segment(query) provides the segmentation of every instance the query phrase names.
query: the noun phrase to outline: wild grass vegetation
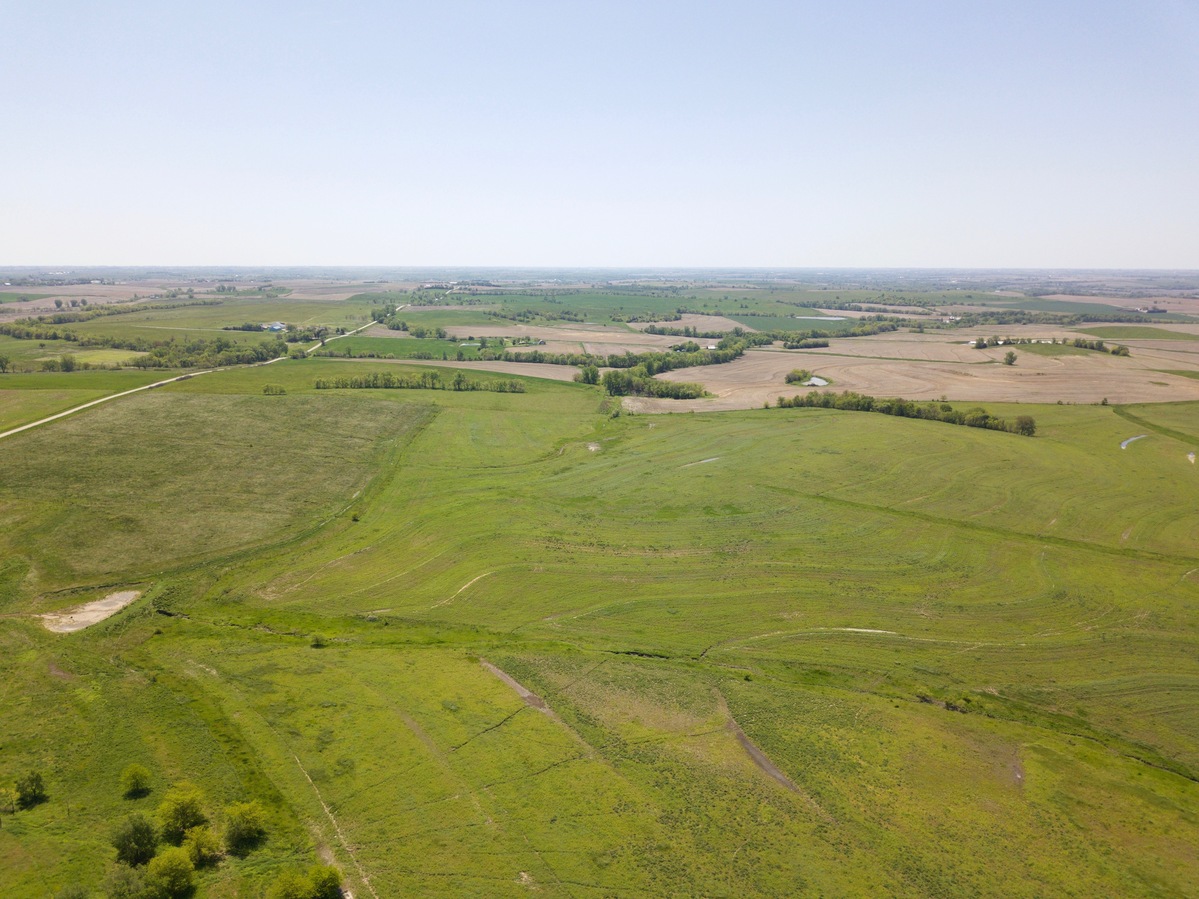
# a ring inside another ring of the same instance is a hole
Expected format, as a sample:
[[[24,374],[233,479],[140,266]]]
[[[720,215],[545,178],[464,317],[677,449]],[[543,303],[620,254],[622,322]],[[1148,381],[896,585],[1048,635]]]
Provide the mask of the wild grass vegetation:
[[[5,707],[0,788],[40,774],[45,800],[0,808],[0,893],[33,898],[122,876],[112,831],[135,815],[182,845],[154,870],[161,880],[185,852],[198,896],[317,895],[332,861],[357,896],[433,895],[1182,895],[1199,876],[1193,847],[1199,840],[1199,632],[1194,617],[1199,491],[1195,406],[986,406],[994,418],[1036,417],[1035,439],[923,420],[812,407],[665,416],[620,415],[601,385],[520,378],[525,394],[469,390],[318,390],[315,384],[369,375],[371,364],[315,357],[205,375],[111,403],[0,442],[0,693]],[[126,587],[145,591],[125,612],[73,635],[52,635],[35,619]],[[12,394],[112,389],[149,372],[3,375]],[[194,783],[209,837],[189,833],[161,808],[181,782]],[[251,852],[231,851],[229,824],[248,816],[261,826]],[[580,313],[633,314],[631,299],[613,296]],[[453,379],[446,369],[405,365],[406,377]],[[746,744],[762,751],[780,777],[755,764]],[[498,670],[536,696],[524,699]]]

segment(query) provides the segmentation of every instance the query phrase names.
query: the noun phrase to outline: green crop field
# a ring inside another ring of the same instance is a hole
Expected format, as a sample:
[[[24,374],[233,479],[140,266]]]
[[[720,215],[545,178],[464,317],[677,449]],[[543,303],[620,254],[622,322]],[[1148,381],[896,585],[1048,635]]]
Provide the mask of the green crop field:
[[[315,389],[315,382],[402,366],[314,357],[227,369],[125,397],[0,441],[0,789],[34,769],[44,776],[47,800],[22,809],[0,792],[0,896],[43,898],[76,883],[97,894],[116,865],[110,834],[133,811],[155,818],[170,785],[192,781],[218,833],[232,803],[251,799],[263,808],[266,839],[197,872],[197,897],[259,896],[284,872],[334,862],[357,899],[405,896],[1185,896],[1199,879],[1199,545],[1199,405],[980,405],[1001,417],[1036,416],[1036,437],[872,414],[801,408],[633,416],[595,386],[465,369],[473,381],[519,378],[526,393],[425,389]],[[245,320],[355,326],[382,300],[366,294],[340,304],[275,297],[100,318],[80,325],[115,334],[219,328]],[[0,424],[24,422],[170,373],[82,371],[0,375]],[[566,305],[593,321],[708,302],[736,312],[726,293],[805,329],[820,322],[789,319],[816,291],[711,291],[697,299],[596,291]],[[124,591],[138,591],[128,608],[75,633],[51,633],[38,618]],[[329,350],[405,354],[456,349],[447,341],[353,337],[329,343]],[[418,312],[434,325],[512,322],[473,307]],[[133,762],[149,769],[149,795],[124,799],[120,775]],[[502,299],[502,310],[564,308],[532,294]],[[1088,351],[1030,344],[1018,352]]]

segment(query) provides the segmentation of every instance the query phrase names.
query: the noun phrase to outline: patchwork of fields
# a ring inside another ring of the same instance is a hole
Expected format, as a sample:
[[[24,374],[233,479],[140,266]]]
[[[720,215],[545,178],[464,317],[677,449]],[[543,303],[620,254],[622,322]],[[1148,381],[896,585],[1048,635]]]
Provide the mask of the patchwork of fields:
[[[1184,895],[1199,878],[1199,622],[1199,465],[1199,381],[1166,371],[1190,369],[1183,339],[1162,350],[1151,335],[1129,334],[1130,358],[1043,344],[1002,365],[1003,346],[975,351],[960,333],[903,332],[834,340],[826,350],[752,349],[734,363],[675,370],[660,377],[707,383],[718,398],[672,401],[606,397],[602,387],[548,378],[573,366],[454,359],[449,340],[344,337],[358,354],[389,343],[438,346],[434,360],[299,358],[220,371],[120,399],[0,441],[0,686],[4,707],[0,786],[33,769],[44,773],[49,801],[0,816],[0,893],[41,898],[76,882],[95,890],[115,864],[110,829],[132,810],[152,815],[170,783],[196,782],[212,814],[246,797],[266,809],[267,839],[253,852],[198,871],[199,897],[258,896],[284,871],[332,861],[355,897],[709,895]],[[975,372],[995,390],[972,393],[951,379],[900,396],[983,403],[996,416],[1035,415],[1036,437],[874,414],[760,405],[794,389],[783,376],[798,367],[832,375],[831,391],[914,384],[935,370]],[[465,334],[495,337],[548,333],[560,341],[664,349],[684,338],[647,334],[614,316],[672,312],[680,299],[595,292],[575,304],[596,326],[552,319],[520,324],[465,304]],[[338,297],[321,295],[148,314],[128,324],[140,332],[278,319],[351,329],[366,323],[377,296]],[[161,371],[0,374],[0,424],[21,424],[91,397],[164,377]],[[315,390],[315,381],[376,371],[445,372],[455,364],[479,381],[520,377],[525,393],[435,389]],[[51,634],[38,619],[125,589],[142,593],[126,610],[75,634]],[[819,297],[766,295],[751,311],[786,317],[818,308]],[[149,796],[123,799],[119,775],[132,762],[152,772]],[[713,291],[688,302],[727,315],[744,296]],[[412,322],[440,328],[456,311],[412,304]],[[1075,331],[1030,325],[1013,336],[1063,337]],[[694,414],[630,415],[650,405]],[[527,305],[555,313],[559,305],[534,296]],[[746,408],[716,412],[731,394]],[[124,315],[94,320],[119,331]]]

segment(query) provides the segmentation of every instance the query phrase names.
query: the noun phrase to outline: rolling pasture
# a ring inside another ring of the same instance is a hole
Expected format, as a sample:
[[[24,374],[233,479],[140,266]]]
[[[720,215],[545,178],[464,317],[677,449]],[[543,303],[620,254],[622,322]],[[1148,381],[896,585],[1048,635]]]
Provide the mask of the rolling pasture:
[[[282,872],[334,862],[354,896],[1007,896],[1185,895],[1199,878],[1199,626],[1193,613],[1199,593],[1199,403],[1022,404],[949,396],[1001,416],[1035,415],[1036,438],[890,416],[798,407],[712,412],[713,399],[663,406],[683,414],[633,415],[597,387],[539,378],[540,367],[462,361],[472,380],[522,377],[526,393],[416,389],[314,389],[315,381],[378,371],[422,372],[420,360],[306,358],[216,372],[120,399],[0,441],[0,787],[33,768],[44,773],[50,800],[23,810],[0,809],[0,894],[41,899],[75,883],[96,890],[115,865],[110,830],[132,810],[152,814],[171,783],[194,781],[215,821],[228,803],[252,798],[266,809],[267,840],[253,852],[197,871],[197,897],[260,896]],[[753,351],[772,379],[799,365],[952,366],[1021,383],[1098,371],[1190,383],[1132,359],[1024,348],[1013,373],[996,353],[964,348],[959,333],[837,340],[826,352]],[[97,319],[105,328],[186,330],[268,319],[358,327],[379,296],[342,300],[284,297]],[[0,375],[0,423],[29,421],[81,399],[155,380],[162,372],[85,372]],[[618,316],[674,311],[679,295],[596,293],[568,300],[612,340],[637,336]],[[702,291],[686,304],[787,316],[818,308],[821,291]],[[141,594],[126,610],[75,634],[51,634],[37,617],[127,590]],[[430,326],[512,328],[485,309],[421,309]],[[405,354],[446,341],[353,336],[330,349]],[[151,770],[150,795],[122,799],[119,775],[132,762]],[[534,295],[502,298],[501,308],[563,308]],[[674,375],[736,374],[740,361]]]

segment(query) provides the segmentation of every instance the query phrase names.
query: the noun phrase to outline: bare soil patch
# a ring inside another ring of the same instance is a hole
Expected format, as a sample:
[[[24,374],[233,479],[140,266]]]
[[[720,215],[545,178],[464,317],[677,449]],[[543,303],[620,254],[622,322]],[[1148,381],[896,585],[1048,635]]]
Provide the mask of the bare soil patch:
[[[135,590],[113,592],[101,599],[61,612],[40,615],[46,628],[54,633],[69,633],[76,632],[110,617],[137,600],[141,595],[141,591]]]

